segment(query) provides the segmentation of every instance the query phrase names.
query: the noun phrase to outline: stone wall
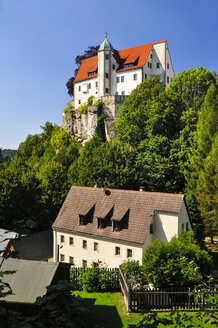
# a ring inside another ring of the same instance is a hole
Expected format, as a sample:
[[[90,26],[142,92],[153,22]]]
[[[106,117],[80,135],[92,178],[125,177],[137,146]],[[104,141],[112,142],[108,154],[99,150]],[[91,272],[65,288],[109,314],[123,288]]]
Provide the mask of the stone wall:
[[[92,106],[88,107],[88,111],[87,114],[82,114],[78,109],[73,109],[69,112],[63,114],[63,128],[67,130],[73,138],[76,137],[78,141],[84,144],[85,142],[90,140],[92,137],[97,135],[101,137],[110,141],[114,140],[116,136],[115,129],[115,122],[119,115],[120,111],[120,107],[124,101],[128,96],[106,96],[94,98]],[[94,103],[100,99],[103,103],[102,107],[98,106]]]

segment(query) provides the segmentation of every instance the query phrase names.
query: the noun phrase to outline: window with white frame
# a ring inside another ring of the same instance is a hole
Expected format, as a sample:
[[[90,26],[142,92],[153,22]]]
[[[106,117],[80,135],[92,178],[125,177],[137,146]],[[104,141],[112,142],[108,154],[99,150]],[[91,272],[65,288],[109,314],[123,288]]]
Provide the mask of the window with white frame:
[[[121,76],[121,82],[124,82],[124,76]]]
[[[137,74],[133,74],[133,80],[137,80]]]

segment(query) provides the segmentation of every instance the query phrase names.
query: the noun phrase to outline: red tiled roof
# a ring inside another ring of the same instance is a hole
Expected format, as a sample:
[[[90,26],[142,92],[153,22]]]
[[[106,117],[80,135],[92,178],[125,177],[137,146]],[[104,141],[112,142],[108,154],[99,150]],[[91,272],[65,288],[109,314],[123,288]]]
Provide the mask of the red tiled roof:
[[[121,63],[117,71],[122,71],[132,69],[139,68],[145,65],[146,62],[149,54],[153,45],[166,42],[166,40],[161,40],[163,41],[160,41],[143,45],[125,49],[122,50],[118,50],[118,55],[119,53]],[[94,56],[83,60],[80,67],[75,80],[73,81],[76,82],[92,78],[97,76],[98,74],[93,75],[88,77],[88,73],[96,71],[98,66],[98,56]],[[135,62],[139,57],[137,64],[136,66],[130,67],[125,68],[124,69],[123,64],[127,64]]]
[[[150,227],[150,224],[155,211],[161,211],[175,213],[179,213],[184,197],[184,195],[176,194],[171,194],[152,192],[144,192],[123,190],[107,189],[106,194],[103,188],[76,187],[74,185],[70,190],[58,215],[53,225],[53,228],[62,229],[80,233],[85,233],[111,239],[117,239],[136,243],[143,244]],[[93,204],[93,218],[84,226],[79,225],[79,215],[87,210],[87,204]],[[103,218],[110,212],[111,218],[108,220],[104,229],[97,229],[97,217]],[[122,220],[123,229],[119,232],[113,232],[111,221],[113,220]],[[124,215],[127,215],[123,220]]]

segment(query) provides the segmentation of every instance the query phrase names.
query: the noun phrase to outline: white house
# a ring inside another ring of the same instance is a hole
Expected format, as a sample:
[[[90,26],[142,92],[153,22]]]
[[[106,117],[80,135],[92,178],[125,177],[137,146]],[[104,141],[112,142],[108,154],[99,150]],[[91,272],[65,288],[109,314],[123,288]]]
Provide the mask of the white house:
[[[109,189],[72,186],[54,223],[53,228],[54,252],[53,256],[56,261],[68,262],[77,266],[89,266],[93,265],[97,266],[101,263],[111,267],[118,267],[124,260],[133,259],[137,260],[141,263],[143,254],[146,247],[156,239],[167,242],[175,235],[177,235],[180,229],[191,230],[191,225],[184,196],[183,194],[172,194],[152,192]]]
[[[159,76],[161,81],[168,85],[174,75],[174,72],[168,47],[166,40],[156,42],[117,51],[112,46],[108,40],[106,35],[105,39],[102,43],[98,51],[98,55],[84,60],[82,62],[74,82],[74,105],[77,109],[81,103],[82,104],[86,102],[90,96],[99,97],[107,96],[124,95],[128,96],[132,91],[138,85],[146,79],[155,76]]]

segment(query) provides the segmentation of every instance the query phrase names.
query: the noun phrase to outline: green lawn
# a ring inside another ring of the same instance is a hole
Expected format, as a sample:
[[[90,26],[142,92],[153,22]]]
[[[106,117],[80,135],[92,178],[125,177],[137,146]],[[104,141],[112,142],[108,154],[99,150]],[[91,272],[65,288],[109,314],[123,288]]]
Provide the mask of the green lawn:
[[[170,314],[165,312],[166,313],[158,313],[158,314],[154,312],[141,315],[142,314],[126,314],[126,307],[123,301],[122,295],[118,292],[114,293],[91,293],[76,291],[73,292],[73,294],[77,296],[78,295],[83,299],[83,303],[85,311],[83,315],[85,321],[90,328],[120,328],[135,327],[140,322],[144,321],[140,327],[151,328],[156,328],[154,327],[162,328],[167,327],[189,327],[196,328],[194,327],[209,328],[216,327],[216,325],[208,323],[204,324],[204,320],[198,319],[197,317],[197,313],[180,312],[179,315],[175,314],[174,319],[174,324],[169,324]],[[159,322],[165,320],[164,324]],[[186,318],[188,321],[184,323]]]

